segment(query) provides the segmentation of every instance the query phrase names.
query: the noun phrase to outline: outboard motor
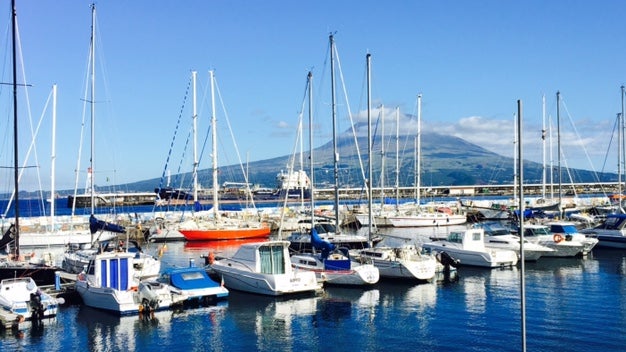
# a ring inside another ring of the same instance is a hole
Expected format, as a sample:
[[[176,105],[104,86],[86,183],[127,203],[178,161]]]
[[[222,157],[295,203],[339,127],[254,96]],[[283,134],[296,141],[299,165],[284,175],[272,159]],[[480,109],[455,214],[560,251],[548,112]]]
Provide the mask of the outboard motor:
[[[36,293],[31,293],[30,296],[31,319],[34,322],[39,322],[43,319],[45,310],[46,310],[44,306],[41,301],[41,297],[39,293],[38,292]]]

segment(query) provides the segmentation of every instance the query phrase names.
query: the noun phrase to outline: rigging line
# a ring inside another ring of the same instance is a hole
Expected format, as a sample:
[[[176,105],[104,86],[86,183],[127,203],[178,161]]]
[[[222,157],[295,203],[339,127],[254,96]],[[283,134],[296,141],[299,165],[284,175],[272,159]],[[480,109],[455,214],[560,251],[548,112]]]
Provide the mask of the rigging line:
[[[567,108],[567,106],[563,98],[561,98],[561,101],[568,117],[570,124],[574,130],[575,134],[579,141],[583,141],[577,129],[569,112]],[[600,178],[592,162],[588,152],[583,143],[581,146],[584,152],[586,158],[590,165],[591,166],[593,175],[596,182],[600,182]]]
[[[361,171],[362,179],[365,189],[367,189],[367,180],[360,150],[359,146],[353,118],[353,115],[351,111],[344,78],[338,51],[335,45],[332,49],[336,53],[335,57],[336,59],[341,82],[342,84],[343,91],[351,127],[354,141]]]
[[[181,105],[178,118],[175,127],[169,150],[166,159],[165,164],[159,184],[158,190],[161,191],[165,177],[169,164],[169,163],[177,136],[178,132],[182,119],[183,114],[189,94],[190,89],[191,85],[191,78],[190,78],[183,97],[183,101]],[[157,192],[157,198],[159,193]]]
[[[612,142],[613,144],[613,139],[615,135],[616,130],[619,126],[619,118],[617,118],[614,124],[612,133],[611,134],[605,155],[605,157],[600,172],[603,173],[605,172],[605,169],[608,158],[609,152],[611,148]]]
[[[230,123],[229,116],[226,109],[217,80],[215,80],[215,87],[222,110],[225,117],[225,121],[232,139],[235,150],[236,156],[237,156],[242,173],[244,176],[244,181],[246,184],[246,192],[250,193],[248,176],[244,169],[236,139],[233,133],[232,127]],[[252,208],[256,208],[254,201],[254,199],[251,199]]]
[[[90,75],[92,68],[92,61],[91,59],[94,54],[94,38],[90,37],[90,43],[88,47],[88,52],[86,56],[87,60],[83,89],[84,93],[82,100],[83,102],[82,117],[78,147],[76,167],[74,171],[75,173],[75,178],[71,216],[75,214],[75,208],[78,192],[78,186],[80,174],[82,154],[83,147],[85,136],[87,113],[87,108],[89,100],[87,97],[90,90]]]
[[[26,84],[26,75],[21,43],[18,24],[15,20],[16,39],[17,45],[17,53],[19,57],[21,71],[23,82],[17,86],[25,86],[24,95],[26,102],[26,107],[31,136],[31,142],[24,158],[23,165],[20,169],[18,178],[16,182],[20,182],[29,159],[30,159],[30,153],[34,151],[35,164],[39,166],[37,150],[35,146],[35,142],[43,119],[43,114],[40,118],[36,128],[33,125],[32,112],[30,104],[30,98],[28,92],[28,88],[30,85]],[[40,170],[37,166],[37,177],[40,195],[40,199],[43,201],[42,185],[41,180]],[[15,196],[15,189],[14,189],[7,205],[7,209],[4,215],[6,216],[9,208]],[[46,107],[51,100],[51,94],[50,94],[46,103]]]
[[[312,84],[312,71],[309,71],[305,84],[304,93],[300,110],[298,117],[298,127],[290,160],[289,159],[288,172],[289,182],[291,182],[291,177],[293,170],[293,165],[295,164],[296,152],[299,143],[301,139],[304,140],[303,129],[304,109],[305,109],[309,94],[309,88]],[[285,214],[285,210],[287,207],[287,201],[289,197],[288,191],[287,189],[280,215],[280,224],[283,224]],[[313,147],[311,144],[309,152],[309,162],[313,161],[311,157]],[[282,238],[282,226],[279,226],[278,238]],[[314,178],[311,174],[311,194],[313,191],[313,182]],[[313,220],[313,209],[311,209],[311,215]],[[304,170],[304,165],[301,165],[301,170]],[[302,149],[299,153],[303,153]],[[299,174],[297,178],[301,178]]]

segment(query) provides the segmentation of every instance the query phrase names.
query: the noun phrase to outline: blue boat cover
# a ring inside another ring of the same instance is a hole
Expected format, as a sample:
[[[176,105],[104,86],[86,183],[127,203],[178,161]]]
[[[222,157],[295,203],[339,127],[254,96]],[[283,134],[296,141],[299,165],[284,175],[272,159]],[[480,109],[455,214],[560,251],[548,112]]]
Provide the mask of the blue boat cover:
[[[311,230],[311,243],[314,248],[322,251],[322,259],[326,259],[330,253],[332,251],[337,247],[333,244],[319,237],[319,235],[314,226]]]
[[[93,213],[90,217],[90,228],[91,234],[93,234],[100,230],[109,231],[117,233],[126,233],[125,227],[115,224],[109,223],[105,221],[96,219]]]
[[[211,279],[203,268],[195,267],[188,267],[184,268],[174,268],[166,270],[163,275],[169,277],[169,284],[182,290],[200,289],[205,288],[217,287],[220,285]]]

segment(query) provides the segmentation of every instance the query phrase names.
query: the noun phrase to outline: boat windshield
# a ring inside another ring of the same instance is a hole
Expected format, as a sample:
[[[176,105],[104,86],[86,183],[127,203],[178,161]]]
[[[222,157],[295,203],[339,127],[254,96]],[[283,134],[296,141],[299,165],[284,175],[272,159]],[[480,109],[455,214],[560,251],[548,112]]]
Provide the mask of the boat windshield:
[[[551,234],[549,228],[545,227],[534,227],[532,228],[525,228],[524,232],[524,236],[529,237],[533,237],[545,235],[549,235]]]
[[[463,233],[459,232],[453,232],[449,234],[447,239],[449,242],[458,243],[462,243],[463,237]]]

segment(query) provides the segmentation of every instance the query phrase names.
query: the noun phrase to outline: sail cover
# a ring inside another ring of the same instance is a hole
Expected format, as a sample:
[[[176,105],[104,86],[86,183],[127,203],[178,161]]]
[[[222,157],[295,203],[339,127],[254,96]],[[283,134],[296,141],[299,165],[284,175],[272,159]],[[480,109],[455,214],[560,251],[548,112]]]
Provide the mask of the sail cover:
[[[108,231],[118,233],[125,233],[125,227],[119,225],[96,219],[93,213],[90,217],[90,230],[92,234],[93,234],[101,230],[104,231]]]

